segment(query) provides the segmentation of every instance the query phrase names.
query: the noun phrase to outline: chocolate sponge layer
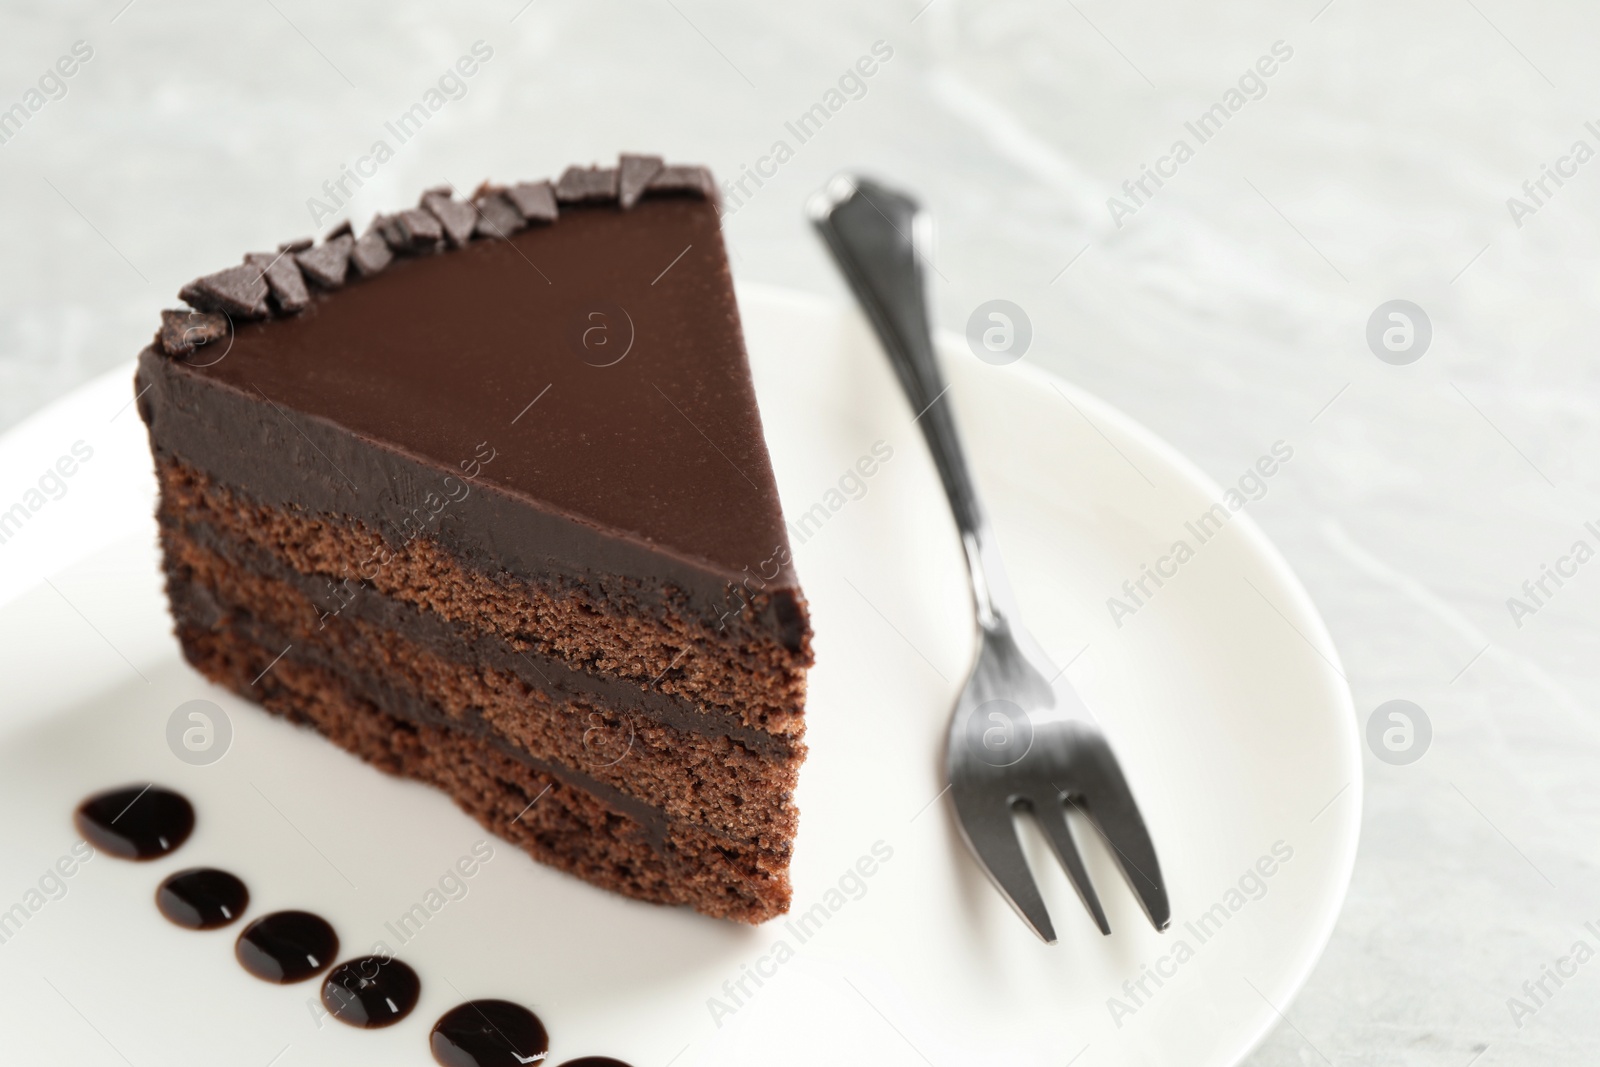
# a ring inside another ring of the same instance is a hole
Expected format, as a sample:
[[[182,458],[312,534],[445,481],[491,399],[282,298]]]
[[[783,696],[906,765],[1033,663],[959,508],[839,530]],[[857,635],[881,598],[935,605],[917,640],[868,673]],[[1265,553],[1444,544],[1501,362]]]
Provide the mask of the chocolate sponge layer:
[[[204,528],[167,526],[162,532],[170,597],[189,621],[255,633],[271,632],[273,643],[362,681],[365,689],[381,686],[413,714],[488,736],[550,766],[567,768],[615,791],[617,795],[658,810],[660,817],[695,824],[711,833],[767,848],[786,849],[798,821],[791,799],[803,747],[786,738],[764,753],[725,735],[679,729],[622,700],[592,693],[565,694],[548,685],[540,669],[496,648],[491,638],[474,642],[453,627],[370,592],[337,617],[325,617],[287,575],[262,573],[271,557],[243,564],[234,554],[249,556]]]
[[[388,772],[424,781],[444,791],[487,829],[523,848],[534,858],[610,890],[650,902],[689,906],[707,915],[755,924],[787,911],[791,895],[787,854],[734,843],[681,823],[654,824],[625,811],[575,782],[456,727],[405,719],[382,709],[389,701],[362,693],[341,673],[290,652],[273,664],[282,647],[258,644],[239,629],[202,626],[180,621],[178,633],[187,659],[209,678],[293,721],[309,725],[340,746]]]
[[[736,712],[737,699],[712,707],[697,702],[714,692],[736,696],[759,675],[724,669],[714,690],[705,671],[659,689],[604,667],[628,658],[585,656],[576,629],[614,650],[674,632],[628,612],[607,616],[593,600],[577,606],[546,589],[543,610],[558,639],[545,640],[537,621],[516,629],[482,603],[484,591],[507,611],[517,603],[504,588],[463,567],[435,545],[388,546],[387,587],[371,581],[337,587],[328,576],[352,571],[384,538],[354,520],[265,507],[173,459],[160,462],[160,524],[168,591],[185,657],[210,678],[323,735],[388,772],[418,778],[446,790],[487,828],[526,848],[535,858],[627,895],[747,922],[761,922],[788,908],[788,860],[798,817],[791,797],[804,751],[802,718],[784,719],[791,733],[767,731]]]
[[[176,458],[160,458],[156,466],[161,489],[160,518],[167,525],[202,524],[233,543],[262,551],[287,568],[321,582],[320,611],[341,609],[343,592],[361,586],[456,624],[494,635],[515,651],[558,663],[591,677],[617,679],[644,693],[663,695],[653,706],[675,707],[704,719],[707,729],[734,731],[749,726],[746,738],[757,745],[773,733],[798,739],[803,734],[806,656],[789,651],[775,639],[717,629],[676,608],[669,595],[648,599],[629,585],[596,576],[587,581],[521,578],[478,570],[426,535],[401,542],[359,520],[295,507],[272,507]]]

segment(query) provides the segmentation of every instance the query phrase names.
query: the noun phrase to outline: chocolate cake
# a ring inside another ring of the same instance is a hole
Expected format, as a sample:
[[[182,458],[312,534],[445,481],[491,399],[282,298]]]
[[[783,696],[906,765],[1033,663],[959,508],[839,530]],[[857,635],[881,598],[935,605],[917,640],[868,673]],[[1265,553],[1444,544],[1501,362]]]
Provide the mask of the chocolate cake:
[[[139,360],[136,387],[160,482],[158,514],[168,596],[185,657],[206,676],[381,767],[438,786],[485,826],[542,861],[621,894],[753,923],[786,911],[811,638],[757,410],[709,172],[626,155],[617,167],[570,168],[558,181],[482,187],[467,201],[434,189],[415,208],[376,218],[359,236],[345,225],[319,243],[296,241],[190,283]]]

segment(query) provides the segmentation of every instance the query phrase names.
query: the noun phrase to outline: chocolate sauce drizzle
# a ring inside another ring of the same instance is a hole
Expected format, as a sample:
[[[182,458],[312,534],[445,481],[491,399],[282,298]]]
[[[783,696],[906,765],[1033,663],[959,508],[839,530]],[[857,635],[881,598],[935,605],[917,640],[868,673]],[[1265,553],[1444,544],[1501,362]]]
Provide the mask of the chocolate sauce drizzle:
[[[420,981],[414,970],[399,960],[385,956],[367,956],[344,962],[335,968],[324,981],[321,996],[323,1003],[334,1017],[350,1025],[366,1029],[385,1027],[400,1021],[412,1011],[420,995]]]
[[[75,813],[74,822],[79,833],[96,849],[120,858],[135,860],[154,859],[174,851],[189,838],[195,823],[194,811],[188,800],[178,793],[150,784],[116,789],[97,794],[82,802]]]
[[[142,860],[164,856],[185,843],[196,821],[192,805],[181,794],[149,784],[105,791],[82,801],[75,813],[75,823],[85,839],[98,849],[122,858]],[[430,1050],[443,1067],[513,1067],[546,1061],[549,1037],[537,1015],[518,1004],[494,998],[465,1002],[441,1016],[430,1032]],[[338,952],[339,940],[330,923],[313,913],[291,910],[266,914],[247,925],[236,938],[235,955],[244,969],[258,978],[281,985],[305,980],[327,968]],[[321,1000],[335,1019],[364,1030],[389,1026],[409,1016],[419,1000],[421,982],[413,968],[390,956],[363,956],[337,965],[322,983]],[[178,871],[163,879],[154,894],[159,911],[171,922],[186,929],[209,930],[233,924],[249,906],[249,891],[240,878],[221,869],[200,867]],[[630,1067],[624,1062],[602,1056],[569,1060],[563,1067]]]
[[[244,883],[231,873],[213,868],[192,868],[169,875],[156,890],[156,902],[161,913],[172,922],[187,929],[208,930],[229,925],[241,916],[248,905],[249,893]]]
[[[518,1004],[498,999],[471,1000],[450,1010],[436,1022],[430,1035],[430,1047],[436,1061],[444,1067],[518,1067],[533,1062],[542,1063],[548,1054],[549,1042],[546,1030],[535,1014]]]
[[[270,982],[286,984],[308,979],[328,967],[338,953],[339,941],[331,925],[319,916],[307,912],[290,910],[272,913],[255,920],[240,933],[235,950],[238,961],[250,974]]]

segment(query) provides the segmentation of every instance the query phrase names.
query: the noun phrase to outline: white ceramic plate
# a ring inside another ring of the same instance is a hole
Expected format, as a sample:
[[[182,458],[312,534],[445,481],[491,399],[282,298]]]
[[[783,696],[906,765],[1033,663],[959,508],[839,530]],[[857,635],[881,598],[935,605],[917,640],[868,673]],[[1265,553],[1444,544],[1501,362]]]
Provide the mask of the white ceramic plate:
[[[1168,551],[1223,492],[1156,438],[1093,397],[1020,364],[996,368],[947,346],[953,398],[1029,625],[1097,712],[1121,759],[1159,850],[1175,914],[1168,933],[1153,932],[1101,848],[1086,849],[1114,934],[1101,938],[1053,863],[1037,862],[1061,941],[1047,948],[1025,929],[966,854],[939,788],[941,736],[974,643],[957,541],[915,425],[865,327],[853,313],[809,299],[751,287],[740,294],[771,450],[788,515],[827,511],[795,548],[817,635],[794,876],[796,913],[822,907],[807,938],[783,921],[752,929],[624,900],[538,865],[506,845],[404,945],[387,929],[485,836],[440,793],[387,776],[209,685],[180,660],[159,588],[144,431],[128,401],[131,367],[93,383],[0,441],[0,505],[43,503],[0,549],[0,913],[18,903],[0,950],[0,1027],[9,1061],[99,1064],[427,1064],[431,1022],[463,998],[495,995],[533,1006],[552,1033],[552,1062],[603,1052],[642,1067],[706,1064],[1233,1065],[1265,1034],[1305,979],[1336,921],[1356,850],[1362,784],[1353,712],[1330,639],[1301,586],[1245,513],[1236,514],[1117,626],[1106,602]],[[414,1016],[385,1031],[363,1032],[316,1016],[316,983],[277,988],[248,977],[231,957],[235,930],[187,933],[157,915],[151,893],[166,872],[200,863],[235,870],[252,888],[251,914],[297,906],[329,917],[350,957],[382,940],[421,974],[424,993]],[[104,787],[153,778],[190,796],[200,816],[193,838],[172,857],[141,865],[99,855],[46,894],[29,892],[75,841],[69,814],[79,798]],[[232,724],[231,748],[210,766],[182,763],[165,740],[170,713],[195,698],[216,701]],[[81,440],[94,454],[58,483],[44,473]],[[875,446],[893,455],[859,482],[849,474]]]

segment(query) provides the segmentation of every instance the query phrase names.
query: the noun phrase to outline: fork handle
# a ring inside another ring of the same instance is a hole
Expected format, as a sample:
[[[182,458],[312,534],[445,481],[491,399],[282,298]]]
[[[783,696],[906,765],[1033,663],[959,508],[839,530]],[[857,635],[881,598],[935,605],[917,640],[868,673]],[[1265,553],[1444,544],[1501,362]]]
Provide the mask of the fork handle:
[[[1009,598],[983,510],[964,453],[933,346],[926,303],[922,256],[928,251],[931,221],[911,196],[862,177],[840,175],[810,205],[810,215],[876,331],[916,415],[942,481],[966,552],[980,624],[988,628],[1002,623],[1001,600]]]

